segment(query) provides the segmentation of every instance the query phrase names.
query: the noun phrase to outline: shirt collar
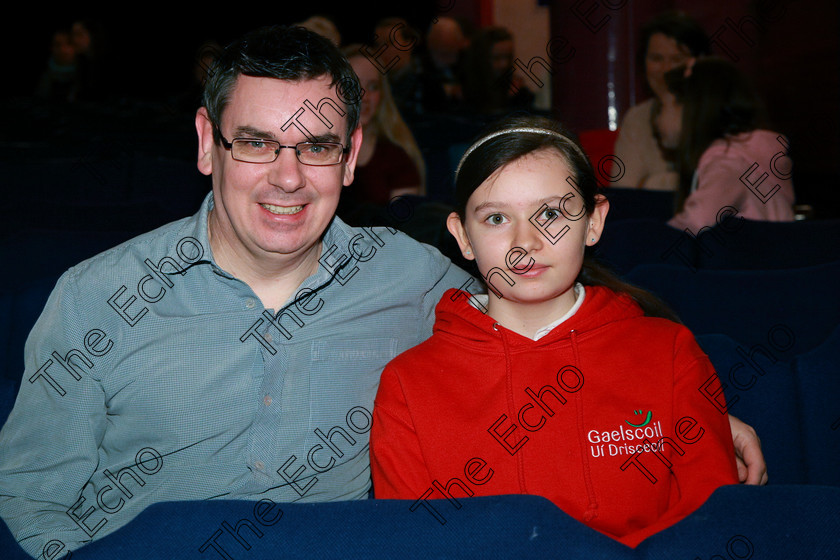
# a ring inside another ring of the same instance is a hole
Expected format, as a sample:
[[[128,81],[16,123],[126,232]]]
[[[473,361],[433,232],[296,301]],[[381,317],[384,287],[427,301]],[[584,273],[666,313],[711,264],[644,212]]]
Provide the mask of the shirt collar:
[[[197,213],[187,219],[183,229],[183,234],[193,238],[200,243],[204,251],[204,257],[197,264],[209,264],[215,273],[228,278],[233,278],[230,274],[221,269],[215,261],[209,239],[209,233],[208,224],[210,211],[214,208],[214,198],[213,193],[211,190],[205,197]]]

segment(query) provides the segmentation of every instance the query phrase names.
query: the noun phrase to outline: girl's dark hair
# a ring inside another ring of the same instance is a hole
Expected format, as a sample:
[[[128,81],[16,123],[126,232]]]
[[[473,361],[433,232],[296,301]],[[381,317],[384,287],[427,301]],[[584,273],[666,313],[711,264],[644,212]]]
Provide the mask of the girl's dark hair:
[[[717,57],[699,58],[692,67],[690,75],[686,77],[684,67],[676,68],[666,73],[665,79],[669,89],[675,95],[682,106],[682,118],[680,142],[677,151],[677,162],[680,178],[678,197],[678,211],[689,193],[694,172],[703,153],[716,140],[761,128],[766,126],[766,112],[761,100],[752,84],[730,61]]]
[[[469,198],[488,177],[501,168],[526,155],[537,152],[553,150],[563,158],[574,175],[575,188],[581,197],[587,216],[594,211],[599,188],[595,174],[589,159],[574,136],[557,122],[548,118],[535,116],[510,116],[488,127],[470,147],[462,159],[455,177],[455,210],[463,223]],[[603,286],[628,295],[639,304],[646,316],[661,317],[680,323],[678,317],[665,303],[651,293],[623,281],[605,266],[597,261],[591,253],[593,247],[587,247],[582,268],[576,280],[586,286]],[[536,128],[550,133],[518,131],[523,128]],[[489,139],[484,139],[495,134],[500,134]]]

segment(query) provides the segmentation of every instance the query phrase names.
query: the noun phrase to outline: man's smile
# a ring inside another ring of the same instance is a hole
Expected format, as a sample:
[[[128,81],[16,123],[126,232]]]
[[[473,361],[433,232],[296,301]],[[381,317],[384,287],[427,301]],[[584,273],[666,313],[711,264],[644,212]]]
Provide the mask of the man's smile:
[[[296,214],[303,210],[304,205],[290,206],[281,206],[264,203],[260,203],[260,207],[261,206],[273,214],[284,215],[289,215]]]

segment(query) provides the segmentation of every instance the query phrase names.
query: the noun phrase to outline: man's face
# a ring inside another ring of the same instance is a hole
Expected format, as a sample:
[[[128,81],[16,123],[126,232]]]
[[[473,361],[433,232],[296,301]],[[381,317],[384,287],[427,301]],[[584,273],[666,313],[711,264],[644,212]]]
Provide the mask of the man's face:
[[[335,213],[342,186],[350,185],[361,138],[361,128],[353,132],[351,150],[340,164],[321,167],[303,165],[297,159],[294,149],[282,149],[273,163],[250,163],[233,160],[230,151],[212,141],[212,126],[202,108],[196,118],[199,141],[199,170],[212,175],[215,207],[210,222],[211,240],[216,247],[222,245],[242,258],[274,261],[305,256],[320,249],[320,239]],[[244,137],[279,141],[281,145],[293,146],[299,142],[313,140],[346,144],[346,107],[330,86],[329,76],[295,82],[269,78],[243,76],[238,78],[227,106],[224,110],[219,127],[226,141]],[[326,97],[345,112],[345,116],[340,115],[326,103],[320,103]],[[309,107],[319,107],[325,123]]]

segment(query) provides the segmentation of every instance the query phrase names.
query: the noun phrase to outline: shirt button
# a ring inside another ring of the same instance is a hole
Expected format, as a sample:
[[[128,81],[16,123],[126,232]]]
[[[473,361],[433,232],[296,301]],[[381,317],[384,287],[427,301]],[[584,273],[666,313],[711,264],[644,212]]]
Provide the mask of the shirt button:
[[[265,334],[264,339],[267,341],[265,342],[272,343],[273,341],[273,337],[271,333],[269,332]]]
[[[265,466],[265,464],[261,461],[256,461],[255,463],[255,467],[259,470],[264,470]]]
[[[266,406],[270,406],[272,402],[272,398],[270,395],[266,395],[264,398],[264,403]]]
[[[246,301],[245,306],[248,309],[252,309],[255,307],[256,303],[254,299],[249,297]]]

